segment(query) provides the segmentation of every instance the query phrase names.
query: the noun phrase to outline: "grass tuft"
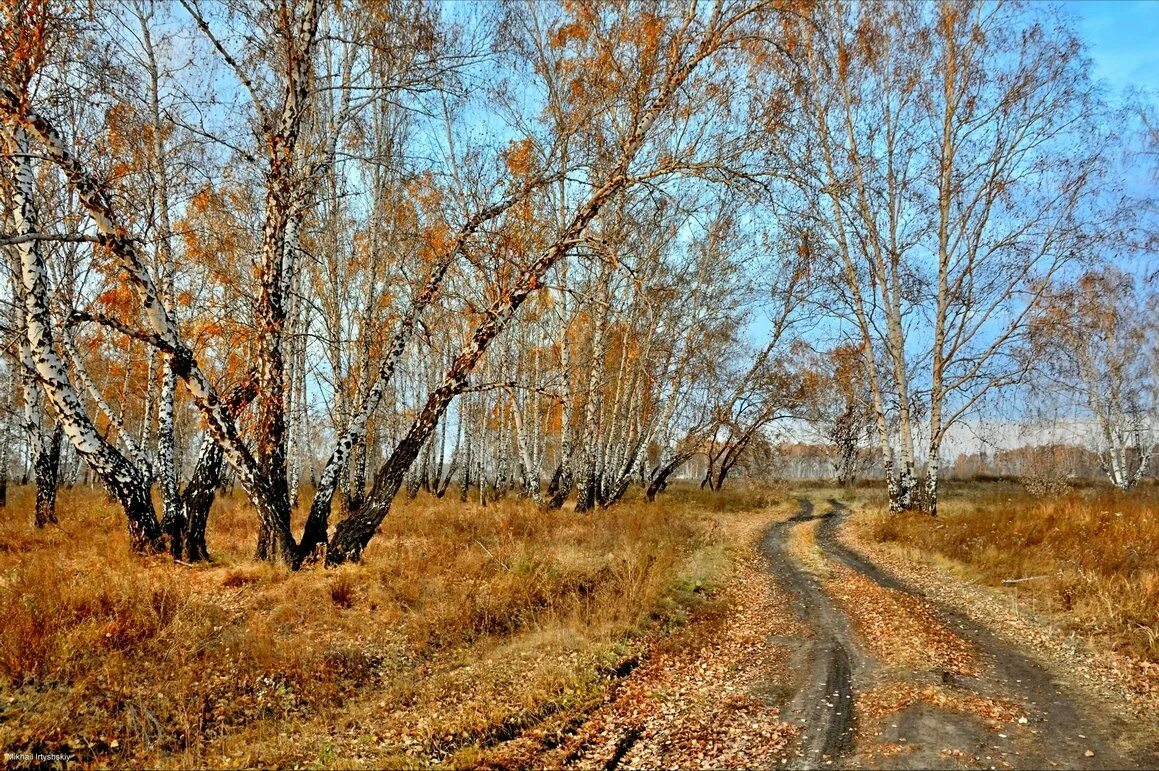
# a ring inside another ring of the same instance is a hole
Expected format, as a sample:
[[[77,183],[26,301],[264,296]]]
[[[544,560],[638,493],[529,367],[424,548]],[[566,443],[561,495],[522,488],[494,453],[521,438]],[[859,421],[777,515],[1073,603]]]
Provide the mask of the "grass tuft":
[[[1030,579],[1009,585],[1011,591],[1047,610],[1064,612],[1067,622],[1082,633],[1106,640],[1112,648],[1149,661],[1159,661],[1159,486],[1149,486],[1126,492],[1097,488],[1074,490],[1052,499],[1036,498],[1012,484],[976,486],[947,497],[936,520],[922,515],[875,515],[871,531],[877,541],[898,543],[954,560],[989,583],[1000,585],[1003,580]]]

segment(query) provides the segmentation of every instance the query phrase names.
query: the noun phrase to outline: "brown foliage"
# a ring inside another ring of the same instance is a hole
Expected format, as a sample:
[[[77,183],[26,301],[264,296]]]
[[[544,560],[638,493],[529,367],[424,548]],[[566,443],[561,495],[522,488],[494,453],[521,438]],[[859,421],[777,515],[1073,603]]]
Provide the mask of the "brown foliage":
[[[481,741],[506,724],[603,682],[623,651],[626,636],[675,622],[726,564],[715,520],[692,503],[631,504],[579,517],[571,511],[542,512],[525,501],[498,501],[485,508],[426,498],[400,503],[361,565],[296,572],[252,562],[252,513],[234,496],[216,504],[208,544],[219,563],[189,568],[133,555],[116,520],[115,506],[95,490],[61,490],[61,528],[34,530],[29,516],[9,516],[0,525],[0,601],[6,612],[0,631],[0,743],[12,751],[67,752],[116,765],[325,764],[328,731],[358,709],[374,709],[377,757],[425,758]],[[13,492],[9,512],[30,506],[31,489]],[[744,507],[736,496],[720,505]]]
[[[1152,661],[1159,661],[1159,487],[1149,486],[1127,493],[1105,489],[1079,490],[1050,500],[1035,499],[1011,484],[978,489],[947,504],[935,522],[923,515],[880,515],[873,529],[878,540],[899,542],[961,562],[988,582],[999,584],[1002,580],[1035,577],[1010,589],[1040,608],[1061,612],[1066,623],[1084,633],[1106,640],[1113,648]]]

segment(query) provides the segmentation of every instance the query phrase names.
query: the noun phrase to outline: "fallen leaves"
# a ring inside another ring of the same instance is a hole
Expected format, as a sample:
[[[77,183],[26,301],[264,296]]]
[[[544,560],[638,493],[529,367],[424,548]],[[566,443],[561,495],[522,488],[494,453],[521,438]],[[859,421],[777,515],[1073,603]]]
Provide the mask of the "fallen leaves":
[[[1025,720],[1024,709],[1019,703],[1008,699],[985,697],[969,691],[953,690],[937,686],[895,681],[880,685],[857,695],[857,710],[867,720],[879,720],[887,716],[898,713],[920,702],[945,710],[980,718],[993,730],[998,730],[1011,723],[1019,723]]]
[[[976,585],[922,560],[935,558],[895,545],[874,543],[864,523],[854,522],[842,538],[845,545],[867,555],[878,565],[912,585],[925,587],[928,592],[956,611],[984,623],[1008,643],[1034,652],[1036,657],[1049,662],[1054,670],[1065,673],[1068,680],[1097,693],[1100,699],[1115,705],[1116,712],[1134,715],[1137,719],[1148,720],[1159,710],[1159,663],[1145,661],[1110,650],[1095,648],[1092,644],[1064,631],[1046,619],[1011,601],[1008,597]]]
[[[645,663],[623,683],[612,698],[589,718],[570,740],[553,751],[531,761],[533,765],[566,765],[581,768],[603,768],[613,764],[626,768],[706,768],[771,766],[780,760],[799,729],[782,721],[779,711],[764,694],[786,687],[777,680],[787,675],[788,648],[769,639],[772,634],[800,631],[799,625],[787,611],[788,601],[772,584],[755,554],[739,563],[722,599],[722,608],[713,620],[700,620],[652,652]]]
[[[868,578],[844,566],[835,566],[832,579],[825,581],[825,588],[841,605],[849,615],[871,653],[882,661],[917,668],[939,669],[960,676],[971,676],[978,673],[972,645],[945,627],[928,605],[907,594],[882,587]]]

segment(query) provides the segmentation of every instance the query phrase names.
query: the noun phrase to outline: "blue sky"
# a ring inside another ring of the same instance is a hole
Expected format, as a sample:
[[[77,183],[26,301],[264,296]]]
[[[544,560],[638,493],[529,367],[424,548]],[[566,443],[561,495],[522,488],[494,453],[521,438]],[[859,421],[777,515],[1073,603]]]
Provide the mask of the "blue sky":
[[[1159,0],[1071,0],[1063,3],[1063,7],[1075,14],[1079,21],[1079,30],[1090,47],[1090,54],[1095,63],[1097,77],[1106,81],[1114,93],[1121,93],[1124,89],[1132,87],[1154,91],[1159,84]]]
[[[1103,82],[1112,98],[1137,90],[1150,92],[1153,103],[1159,96],[1159,0],[1064,0],[1060,4],[1065,12],[1073,14],[1078,23],[1077,29],[1088,47],[1088,53],[1093,61],[1095,78]],[[958,452],[971,452],[1053,441],[1074,441],[1089,432],[1089,426],[1079,421],[1064,422],[1050,429],[1058,433],[1051,434],[1038,427],[1017,422],[971,418],[953,427],[946,438],[944,456],[950,460]],[[1152,184],[1150,170],[1140,167],[1134,184],[1149,188]],[[1021,409],[1022,394],[1014,392],[1015,410]]]

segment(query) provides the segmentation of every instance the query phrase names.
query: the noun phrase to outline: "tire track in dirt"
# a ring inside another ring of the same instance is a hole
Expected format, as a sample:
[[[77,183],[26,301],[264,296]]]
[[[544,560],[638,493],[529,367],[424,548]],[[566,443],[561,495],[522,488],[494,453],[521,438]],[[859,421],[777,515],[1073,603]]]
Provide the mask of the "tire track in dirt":
[[[590,771],[673,768],[780,768],[801,730],[783,719],[782,705],[797,691],[790,673],[799,669],[794,660],[796,644],[808,631],[791,613],[792,597],[771,579],[759,548],[772,516],[783,517],[789,513],[782,508],[775,511],[755,510],[737,517],[729,571],[717,573],[718,582],[704,603],[682,623],[655,630],[635,648],[640,664],[630,672],[618,672],[585,694],[582,701],[521,731],[519,735],[479,754],[466,753],[450,760],[449,765],[499,769],[562,768]]]
[[[1101,722],[1062,691],[1045,669],[1024,654],[999,640],[993,632],[898,581],[838,541],[837,530],[849,511],[841,502],[829,499],[829,513],[813,518],[811,505],[802,504],[801,521],[820,519],[816,533],[817,547],[826,558],[852,570],[886,590],[906,595],[931,607],[945,626],[977,648],[988,664],[979,676],[952,680],[954,688],[985,698],[1011,699],[1022,705],[1029,716],[1028,727],[1019,726],[1019,737],[981,730],[959,716],[921,704],[909,707],[897,716],[892,738],[913,747],[926,746],[926,751],[888,759],[898,767],[925,767],[941,757],[940,767],[970,766],[969,750],[964,756],[929,755],[929,751],[948,739],[977,753],[975,762],[989,750],[995,763],[1016,768],[1067,768],[1100,769],[1147,767],[1148,762],[1132,762],[1117,752]],[[923,674],[915,672],[910,674],[920,680]]]
[[[806,660],[805,675],[795,696],[785,708],[785,719],[804,728],[793,768],[815,768],[830,764],[849,753],[853,746],[854,721],[853,712],[853,675],[865,666],[866,661],[852,641],[848,623],[814,578],[806,573],[789,554],[786,541],[794,528],[815,519],[812,501],[801,500],[799,512],[788,520],[774,524],[767,531],[763,543],[763,551],[774,577],[793,595],[797,616],[812,630],[812,638],[781,641],[799,646],[797,661]]]

